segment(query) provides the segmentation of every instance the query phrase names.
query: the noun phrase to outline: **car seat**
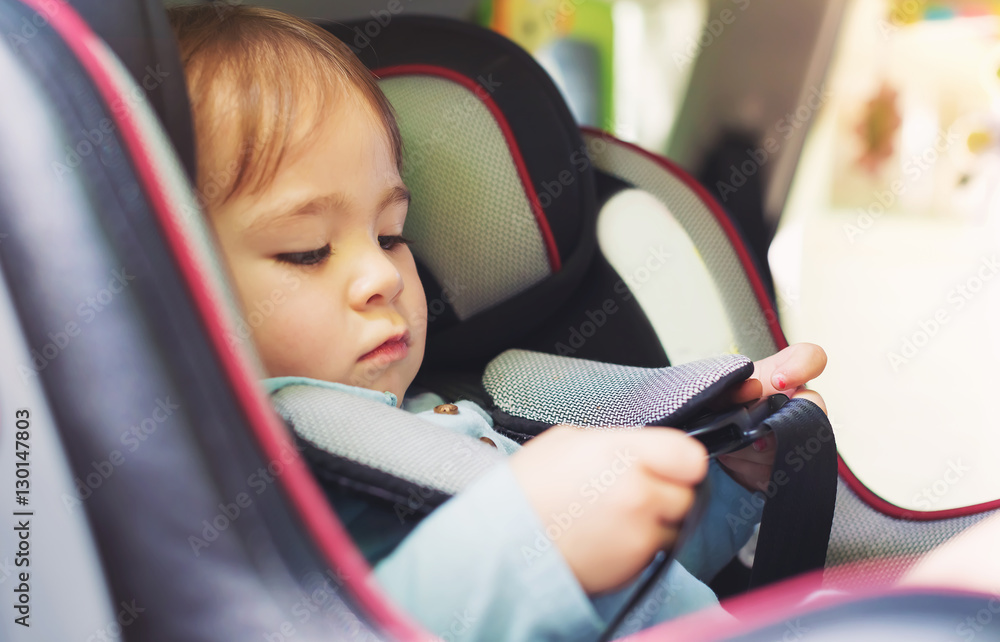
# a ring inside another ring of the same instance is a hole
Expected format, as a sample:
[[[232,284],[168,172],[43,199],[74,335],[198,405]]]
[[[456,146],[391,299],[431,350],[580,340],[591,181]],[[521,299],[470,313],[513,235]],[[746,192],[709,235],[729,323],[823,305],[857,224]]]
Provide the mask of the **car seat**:
[[[691,297],[673,289],[663,295],[673,304],[663,312],[647,300],[612,317],[617,325],[576,346],[569,340],[609,298],[618,302],[622,278],[604,257],[604,247],[596,251],[581,286],[546,325],[512,342],[516,347],[639,366],[657,366],[709,357],[713,347],[724,345],[753,358],[764,357],[787,345],[775,311],[752,258],[726,213],[706,191],[672,162],[593,128],[583,128],[583,142],[574,141],[539,168],[528,168],[549,221],[560,221],[563,200],[585,216],[587,177],[579,162],[584,150],[593,173],[600,218],[614,216],[615,198],[633,189],[651,195],[663,208],[660,216],[677,221],[669,239],[680,237],[686,244],[670,246],[677,265],[667,265],[671,282],[695,281],[700,271],[705,273],[706,290],[718,290],[718,306],[709,291]],[[418,150],[405,178],[414,189],[448,175],[448,167],[435,167],[430,153],[448,115],[450,102],[464,119],[474,120],[477,105],[502,113],[517,145],[526,145],[523,158],[534,159],[545,133],[555,130],[567,138],[566,120],[557,91],[525,53],[498,36],[455,22],[406,15],[380,27],[377,36],[364,37],[368,22],[319,23],[347,43],[374,72],[395,107],[406,143]],[[868,490],[840,458],[836,508],[827,554],[825,582],[828,586],[862,586],[890,582],[898,578],[922,555],[998,509],[1000,500],[948,511],[912,511],[895,507]],[[457,343],[447,329],[430,325],[431,364],[454,362],[436,353],[474,354],[475,347]],[[468,146],[487,146],[488,127],[476,120],[475,135],[462,128],[458,134]],[[688,320],[687,328],[702,323],[698,332],[681,332],[682,325],[663,327],[662,316]],[[458,244],[445,228],[436,228],[434,235],[441,244]],[[699,334],[714,338],[691,352],[686,343]],[[436,212],[424,213],[416,202],[410,215],[428,221]],[[642,283],[627,282],[629,294],[643,295]],[[439,202],[432,205],[445,214],[461,206]],[[726,319],[714,332],[705,323],[714,316]],[[651,346],[665,346],[665,353],[651,359]],[[443,92],[455,93],[449,102],[432,100]],[[858,562],[874,566],[871,572],[857,573]],[[684,253],[695,254],[700,261],[683,262]],[[506,332],[520,332],[527,324],[517,324]],[[427,280],[455,278],[434,273]],[[524,198],[530,202],[533,191],[526,189]],[[557,179],[562,192],[551,186]],[[476,325],[466,321],[463,331]],[[484,330],[495,332],[495,322]]]
[[[68,5],[41,1],[0,1],[0,25],[9,37],[0,51],[2,75],[16,100],[2,100],[0,174],[0,258],[5,354],[18,355],[3,365],[2,407],[29,410],[32,446],[38,446],[30,506],[37,550],[30,578],[33,598],[41,605],[59,605],[61,618],[33,618],[30,639],[66,639],[94,632],[140,640],[301,639],[328,639],[332,636],[401,639],[427,638],[365,583],[366,567],[326,504],[288,434],[256,387],[257,370],[251,353],[230,342],[238,329],[232,298],[181,169],[138,88],[115,57]],[[145,18],[162,21],[162,9],[147,2]],[[957,607],[968,608],[980,597],[957,596]],[[167,73],[180,73],[174,62],[165,62]]]
[[[632,365],[668,365],[670,361],[632,289],[593,246],[598,210],[625,191],[641,191],[657,199],[664,217],[677,217],[676,238],[693,240],[693,246],[670,245],[672,255],[705,247],[694,268],[706,273],[705,281],[722,290],[720,310],[733,334],[724,345],[758,357],[774,353],[776,339],[766,328],[776,322],[756,271],[743,266],[732,224],[672,166],[595,130],[582,135],[550,78],[526,52],[494,33],[455,21],[407,15],[384,26],[373,43],[364,24],[321,24],[352,47],[373,68],[396,111],[404,140],[403,177],[415,195],[405,232],[416,241],[414,253],[421,267],[430,309],[427,356],[418,382],[446,393],[455,371],[467,378],[460,395],[483,398],[466,384],[478,381],[485,367],[489,382],[486,406],[497,407],[493,419],[512,437],[522,442],[552,424],[607,425],[684,422],[699,406],[695,398],[670,408],[641,407],[634,416],[618,411],[629,394],[648,407],[650,390],[667,399],[662,377],[632,368],[601,368],[578,358]],[[319,475],[341,490],[363,484],[373,498],[384,494],[386,482],[396,490],[391,510],[408,494],[420,496],[422,509],[435,508],[453,484],[425,487],[452,448],[420,448],[421,431],[396,429],[376,438],[368,428],[351,430],[330,404],[319,410],[316,391],[302,391],[302,412],[292,410],[295,392],[285,389],[275,395],[279,408],[300,435],[308,435],[308,451]],[[758,556],[755,584],[822,565],[833,498],[832,443],[826,469],[819,456],[797,475],[813,474],[811,480],[780,487],[769,501],[762,538],[771,553]],[[359,440],[378,441],[375,451],[421,452],[412,469],[401,475],[399,458],[380,466],[366,451],[363,466],[351,465]],[[705,305],[693,297],[671,312],[674,317],[700,315]],[[681,379],[694,382],[710,371],[721,379],[725,365],[701,361],[707,372],[685,372]],[[498,352],[511,347],[560,354],[562,359],[510,352],[486,365]],[[800,440],[808,440],[826,418],[814,417]],[[777,516],[781,504],[794,505],[795,521]],[[372,468],[377,468],[389,478],[373,489]],[[811,500],[786,498],[791,492],[809,488]],[[809,562],[792,563],[791,541]],[[408,490],[401,477],[423,481]],[[800,401],[778,415],[790,419]],[[400,433],[410,435],[413,444],[399,445]],[[725,383],[706,377],[704,389]],[[529,389],[539,392],[529,399],[516,397]],[[604,411],[578,413],[584,404]],[[586,340],[572,342],[572,327]],[[690,280],[696,275],[676,274],[676,280]],[[800,417],[791,423],[803,427],[809,422]],[[795,448],[787,434],[782,447]]]

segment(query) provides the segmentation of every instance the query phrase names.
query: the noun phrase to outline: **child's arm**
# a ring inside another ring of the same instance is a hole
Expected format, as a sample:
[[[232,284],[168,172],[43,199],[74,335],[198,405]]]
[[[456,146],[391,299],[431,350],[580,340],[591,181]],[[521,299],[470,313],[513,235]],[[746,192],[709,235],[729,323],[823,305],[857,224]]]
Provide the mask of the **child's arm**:
[[[375,565],[375,577],[391,599],[435,635],[458,642],[545,640],[554,642],[598,639],[604,624],[521,491],[506,461],[441,506],[419,524],[392,553]]]
[[[735,557],[742,547],[748,542],[761,518],[764,502],[764,496],[756,496],[733,478],[717,460],[710,464],[708,479],[711,483],[711,495],[698,524],[683,548],[679,552],[677,559],[692,575],[704,582],[708,582]]]
[[[386,558],[375,566],[376,577],[393,599],[435,633],[457,640],[595,640],[605,625],[588,595],[613,589],[634,578],[660,547],[669,546],[694,497],[692,487],[704,476],[707,462],[702,445],[678,431],[664,428],[606,433],[558,426],[537,437],[522,450],[432,513]],[[684,595],[663,608],[673,616],[715,602],[710,590],[688,576],[677,579]]]

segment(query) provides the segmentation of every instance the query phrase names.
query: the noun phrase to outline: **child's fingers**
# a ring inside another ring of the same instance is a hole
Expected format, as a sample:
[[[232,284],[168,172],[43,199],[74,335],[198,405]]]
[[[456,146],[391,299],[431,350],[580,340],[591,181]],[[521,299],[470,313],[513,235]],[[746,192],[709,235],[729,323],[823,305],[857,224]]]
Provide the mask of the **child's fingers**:
[[[751,491],[759,490],[770,478],[776,452],[776,437],[771,433],[754,442],[752,445],[735,452],[719,456],[718,461],[733,479]]]
[[[760,490],[768,483],[772,470],[771,464],[748,460],[730,456],[719,456],[719,462],[728,472],[733,479],[751,491]]]
[[[675,526],[681,523],[693,505],[695,494],[693,487],[685,485],[661,482],[657,482],[652,485],[648,499],[651,504],[643,510],[650,510],[649,514],[656,516],[658,523],[662,526]]]
[[[827,361],[827,356],[824,350],[815,344],[803,343],[790,346],[775,356],[782,357],[777,360],[768,381],[763,383],[769,383],[775,392],[785,392],[804,385],[821,374],[825,368]],[[772,394],[768,392],[765,385],[765,395]]]
[[[727,461],[733,459],[738,459],[760,463],[770,464],[774,461],[776,442],[776,437],[772,434],[767,434],[750,445],[734,452],[719,456],[719,461]]]
[[[743,382],[733,392],[725,403],[726,407],[736,404],[742,404],[750,402],[760,398],[763,393],[763,387],[760,381],[755,378],[750,378]]]
[[[671,548],[678,538],[679,530],[679,525],[668,525],[660,527],[659,536],[660,547],[666,549]]]
[[[636,445],[640,458],[645,469],[663,481],[691,486],[701,481],[707,473],[707,452],[704,446],[697,440],[676,429],[651,427],[633,434],[637,438]]]

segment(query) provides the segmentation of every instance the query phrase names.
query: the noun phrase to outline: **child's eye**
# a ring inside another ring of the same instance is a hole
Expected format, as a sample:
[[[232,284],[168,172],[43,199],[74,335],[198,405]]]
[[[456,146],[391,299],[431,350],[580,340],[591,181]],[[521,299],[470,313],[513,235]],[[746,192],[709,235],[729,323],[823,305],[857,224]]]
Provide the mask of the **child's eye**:
[[[318,249],[302,252],[281,253],[274,257],[280,262],[292,264],[309,266],[319,264],[326,260],[332,253],[331,246],[328,244]]]
[[[379,236],[378,239],[380,246],[383,250],[391,250],[402,244],[408,245],[414,242],[400,235],[389,235],[387,236]]]

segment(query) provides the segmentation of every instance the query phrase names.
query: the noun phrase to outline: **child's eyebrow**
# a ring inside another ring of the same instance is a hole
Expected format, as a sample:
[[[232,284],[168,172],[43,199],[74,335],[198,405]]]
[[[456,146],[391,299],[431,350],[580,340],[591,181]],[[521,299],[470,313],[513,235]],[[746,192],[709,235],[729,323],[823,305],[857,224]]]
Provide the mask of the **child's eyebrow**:
[[[245,228],[249,232],[256,232],[285,220],[305,216],[318,214],[333,209],[340,209],[346,204],[347,200],[342,194],[332,194],[309,199],[277,210],[272,210],[257,217]]]
[[[256,232],[287,219],[317,214],[327,211],[341,209],[348,203],[348,199],[342,194],[336,193],[310,199],[281,209],[275,214],[267,213],[255,218],[246,228],[246,232]],[[398,185],[388,189],[377,207],[377,213],[380,213],[393,204],[402,203],[410,204],[411,194],[405,186]]]
[[[409,191],[405,186],[397,185],[389,189],[378,206],[377,211],[381,212],[391,205],[399,203],[404,203],[409,204],[411,200],[411,195]]]

